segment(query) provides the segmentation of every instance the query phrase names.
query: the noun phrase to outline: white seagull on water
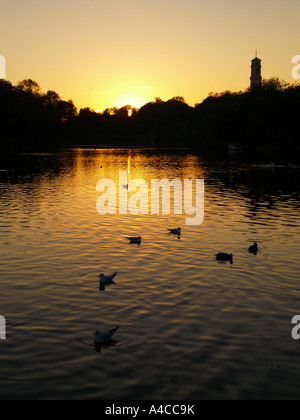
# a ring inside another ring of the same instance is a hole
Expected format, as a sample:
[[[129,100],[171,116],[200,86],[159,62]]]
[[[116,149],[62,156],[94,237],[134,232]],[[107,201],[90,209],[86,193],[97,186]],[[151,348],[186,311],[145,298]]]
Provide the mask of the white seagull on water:
[[[115,334],[119,327],[118,325],[117,327],[113,329],[106,332],[101,332],[97,330],[94,333],[94,342],[97,344],[104,344],[109,342],[114,334]]]

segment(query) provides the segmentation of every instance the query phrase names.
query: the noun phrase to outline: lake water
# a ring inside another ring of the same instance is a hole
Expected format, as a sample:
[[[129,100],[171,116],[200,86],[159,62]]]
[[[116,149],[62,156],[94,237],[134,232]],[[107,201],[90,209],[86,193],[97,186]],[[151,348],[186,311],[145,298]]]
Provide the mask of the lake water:
[[[300,199],[300,170],[297,166],[279,165],[233,158],[223,161],[210,161],[185,151],[115,150],[74,149],[51,154],[15,154],[0,157],[0,314],[6,318],[7,339],[0,341],[0,399],[241,399],[298,399],[300,395],[300,342],[292,340],[292,316],[300,314]],[[118,181],[119,171],[126,171],[131,179],[205,179],[205,220],[201,226],[185,226],[185,215],[99,215],[95,207],[100,194],[96,189],[98,181],[106,177]],[[118,326],[116,344],[95,350],[92,335],[95,329],[106,330]],[[100,292],[97,276],[101,273],[110,274],[118,270],[115,284]],[[219,252],[234,253],[233,264],[216,262],[215,255]],[[141,235],[143,239],[141,246],[130,245],[125,237]],[[167,228],[182,228],[182,238],[167,234]],[[248,248],[256,240],[260,249],[257,255],[249,255]]]

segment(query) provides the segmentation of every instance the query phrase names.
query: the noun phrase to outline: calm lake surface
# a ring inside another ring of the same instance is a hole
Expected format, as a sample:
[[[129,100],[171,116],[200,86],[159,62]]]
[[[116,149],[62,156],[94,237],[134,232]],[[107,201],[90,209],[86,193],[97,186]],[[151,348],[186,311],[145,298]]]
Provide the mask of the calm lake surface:
[[[300,342],[291,338],[292,316],[300,314],[300,199],[300,170],[297,166],[248,161],[232,157],[225,161],[209,161],[185,151],[115,150],[93,150],[73,149],[51,154],[15,154],[0,157],[0,312],[7,320],[7,339],[0,341],[0,399],[169,399],[298,399],[300,395]],[[127,171],[130,179],[142,178],[148,182],[152,179],[205,179],[205,220],[201,226],[185,226],[186,215],[98,215],[95,204],[101,194],[95,190],[99,179],[108,178],[118,181],[119,171]],[[95,329],[104,330],[119,327],[115,345],[102,347],[100,354],[94,347],[92,335]],[[111,274],[117,270],[116,284],[99,291],[99,273]],[[234,264],[216,262],[215,255],[219,252],[234,253]],[[141,246],[130,245],[124,237],[141,235],[143,239]],[[182,228],[181,239],[167,233],[166,228]],[[247,250],[255,241],[259,244],[259,254],[251,256]]]

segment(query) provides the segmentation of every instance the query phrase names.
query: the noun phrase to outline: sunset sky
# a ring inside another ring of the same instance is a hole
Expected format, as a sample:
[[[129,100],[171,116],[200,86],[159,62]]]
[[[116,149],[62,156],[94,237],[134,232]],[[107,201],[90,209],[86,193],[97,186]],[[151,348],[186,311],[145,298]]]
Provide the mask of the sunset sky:
[[[250,62],[258,48],[258,55],[262,60],[264,78],[275,76],[292,83],[292,57],[300,54],[299,31],[300,4],[299,0],[136,0],[0,0],[0,54],[7,58],[7,79],[14,83],[29,77],[38,82],[43,91],[56,90],[64,100],[72,99],[78,108],[89,106],[97,110],[130,104],[139,107],[157,97],[167,100],[174,96],[183,96],[190,105],[200,102],[212,91],[243,90],[249,86]]]

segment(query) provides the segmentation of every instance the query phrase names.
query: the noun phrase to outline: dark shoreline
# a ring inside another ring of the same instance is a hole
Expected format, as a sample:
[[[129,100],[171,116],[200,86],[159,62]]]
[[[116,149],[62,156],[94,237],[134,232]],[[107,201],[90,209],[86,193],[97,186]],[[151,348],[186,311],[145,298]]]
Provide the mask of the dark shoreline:
[[[167,101],[158,98],[138,109],[134,109],[130,105],[120,108],[107,109],[101,114],[87,108],[78,110],[72,101],[64,101],[54,92],[42,93],[37,83],[27,79],[16,86],[6,81],[0,81],[0,101],[3,105],[0,115],[0,151],[37,151],[58,150],[62,147],[90,147],[105,148],[107,144],[112,148],[188,148],[196,154],[221,154],[245,152],[250,155],[259,154],[274,156],[278,159],[297,159],[296,155],[300,154],[299,118],[300,106],[300,86],[287,84],[275,78],[263,82],[261,89],[254,91],[213,93],[201,103],[191,108],[182,97],[175,97]]]

